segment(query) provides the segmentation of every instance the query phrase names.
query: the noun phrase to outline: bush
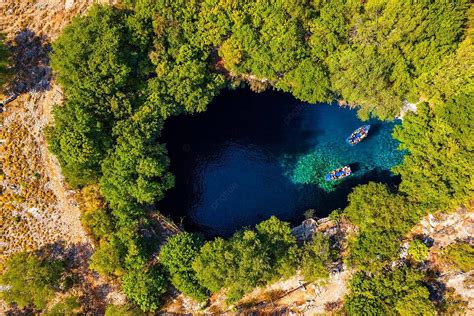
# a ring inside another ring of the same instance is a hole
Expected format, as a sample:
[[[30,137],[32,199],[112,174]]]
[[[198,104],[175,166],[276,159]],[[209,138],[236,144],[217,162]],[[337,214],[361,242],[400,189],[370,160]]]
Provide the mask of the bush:
[[[400,191],[406,193],[410,199],[434,211],[454,208],[472,199],[474,190],[474,166],[471,162],[474,146],[472,134],[474,124],[471,118],[474,116],[474,109],[471,105],[474,100],[474,95],[462,95],[453,100],[449,100],[446,104],[430,106],[426,103],[418,104],[417,114],[410,114],[405,117],[402,125],[395,128],[393,136],[401,142],[400,148],[409,151],[402,164],[394,169],[401,177]]]
[[[97,242],[102,239],[106,238],[112,234],[114,230],[114,226],[112,220],[111,215],[107,213],[102,209],[97,209],[95,210],[87,211],[81,216],[81,220],[82,224],[88,233],[92,235],[93,239]]]
[[[259,285],[265,285],[287,275],[289,262],[294,262],[290,256],[294,256],[294,249],[296,242],[288,223],[280,221],[275,216],[257,225],[255,230],[246,230],[235,233],[228,241],[220,238],[205,243],[192,265],[198,279],[200,283],[214,293],[222,288],[228,289],[228,301],[235,304],[243,295]]]
[[[79,314],[78,311],[81,307],[81,305],[77,297],[70,296],[65,298],[61,301],[53,306],[45,315],[48,316],[71,316]]]
[[[319,233],[314,235],[311,242],[305,243],[302,250],[301,267],[301,272],[306,282],[311,282],[328,278],[329,276],[328,267],[331,262],[331,255],[330,242],[328,238]]]
[[[138,308],[130,304],[126,304],[124,305],[119,305],[121,306],[113,305],[107,305],[105,312],[105,316],[144,316],[147,314],[143,312]]]
[[[59,285],[59,280],[64,271],[63,264],[58,261],[50,261],[44,258],[39,257],[33,253],[22,252],[12,255],[6,262],[4,271],[0,278],[0,284],[10,287],[8,291],[0,291],[0,297],[5,300],[8,304],[16,303],[21,309],[30,306],[39,309],[44,309],[49,301],[53,296]]]
[[[208,291],[200,285],[196,277],[195,272],[192,267],[192,261],[196,258],[203,243],[201,237],[185,232],[176,235],[170,238],[165,245],[162,246],[159,257],[160,261],[170,274],[172,284],[180,291],[198,301],[204,301],[208,296]]]
[[[435,315],[435,310],[433,305],[429,298],[429,290],[421,284],[422,274],[405,266],[385,273],[380,273],[371,275],[361,272],[356,273],[350,282],[350,293],[345,300],[345,311],[349,315]]]
[[[167,288],[167,283],[165,278],[157,267],[152,267],[146,271],[135,269],[128,271],[123,278],[123,290],[126,295],[130,299],[140,307],[142,311],[156,311],[160,306],[160,301],[161,295],[165,293]]]
[[[448,246],[443,250],[442,255],[442,260],[460,270],[464,272],[468,272],[474,269],[474,247],[468,243],[464,243],[460,242],[461,243],[455,243]]]
[[[125,246],[115,238],[109,242],[105,241],[101,241],[98,248],[96,248],[90,259],[91,260],[90,267],[92,269],[103,275],[114,276],[119,276],[123,274],[125,269],[123,258],[125,254],[126,250]]]
[[[415,239],[410,242],[408,250],[408,254],[413,260],[417,262],[424,261],[426,258],[429,252],[429,248],[422,241],[418,239]]]

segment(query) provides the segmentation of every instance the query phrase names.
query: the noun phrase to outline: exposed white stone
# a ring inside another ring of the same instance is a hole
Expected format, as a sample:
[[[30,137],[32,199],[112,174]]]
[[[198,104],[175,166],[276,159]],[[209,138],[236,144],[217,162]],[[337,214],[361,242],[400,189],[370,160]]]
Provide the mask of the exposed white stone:
[[[74,6],[75,2],[75,0],[66,0],[65,3],[65,10],[69,10]]]

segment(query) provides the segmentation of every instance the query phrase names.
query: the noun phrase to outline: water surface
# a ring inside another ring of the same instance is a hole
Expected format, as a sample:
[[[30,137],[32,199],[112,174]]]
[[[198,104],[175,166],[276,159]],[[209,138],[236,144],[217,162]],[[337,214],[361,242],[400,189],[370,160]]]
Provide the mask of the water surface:
[[[183,219],[188,228],[202,231],[208,235],[229,235],[244,226],[253,225],[273,215],[294,222],[301,220],[306,209],[315,209],[317,217],[327,216],[332,210],[346,206],[347,196],[354,186],[371,181],[378,181],[393,184],[399,180],[388,171],[392,166],[401,162],[403,154],[395,148],[399,145],[390,137],[394,124],[371,119],[371,129],[368,138],[356,146],[350,146],[344,141],[352,131],[364,124],[357,117],[355,111],[328,104],[304,104],[286,94],[271,92],[257,94],[244,90],[222,92],[204,113],[171,118],[165,125],[163,140],[167,145],[171,161],[171,169],[176,177],[176,186],[159,205],[160,210],[178,220]],[[324,180],[324,174],[333,169],[348,164],[355,171],[354,175],[336,183],[329,183]]]

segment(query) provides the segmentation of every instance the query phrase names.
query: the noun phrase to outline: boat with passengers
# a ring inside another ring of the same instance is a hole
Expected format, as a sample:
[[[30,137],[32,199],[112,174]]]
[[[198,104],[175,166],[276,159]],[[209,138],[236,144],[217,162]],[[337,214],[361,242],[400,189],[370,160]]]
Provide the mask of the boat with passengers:
[[[351,170],[350,166],[343,166],[343,167],[336,169],[327,173],[325,178],[327,182],[328,181],[332,181],[342,179],[352,174],[352,170]]]
[[[370,125],[365,125],[355,130],[346,140],[347,143],[351,145],[355,145],[359,143],[361,141],[368,136],[369,128],[370,130]]]

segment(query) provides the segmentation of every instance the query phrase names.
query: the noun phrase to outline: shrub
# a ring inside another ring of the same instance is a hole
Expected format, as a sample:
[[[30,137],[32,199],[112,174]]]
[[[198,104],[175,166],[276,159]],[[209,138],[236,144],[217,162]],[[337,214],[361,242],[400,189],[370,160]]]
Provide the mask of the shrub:
[[[302,250],[301,267],[301,271],[304,278],[306,282],[312,282],[318,280],[325,279],[329,277],[328,267],[331,261],[331,255],[330,242],[328,238],[319,233],[314,235],[311,242],[305,243]]]
[[[105,312],[105,316],[144,316],[147,314],[143,312],[138,308],[130,304],[126,304],[124,305],[107,305]]]
[[[165,278],[157,267],[151,267],[150,269],[145,271],[138,269],[129,270],[123,277],[123,290],[127,296],[129,298],[140,307],[142,311],[155,311],[159,308],[161,295],[165,293],[167,288],[167,284]]]
[[[56,261],[50,261],[44,258],[39,257],[33,253],[22,252],[12,255],[6,262],[4,271],[0,278],[0,284],[10,287],[7,291],[0,291],[0,297],[5,300],[8,304],[16,303],[21,308],[32,306],[38,309],[44,309],[49,301],[54,295],[55,291],[59,285],[59,280],[64,270],[62,262]]]
[[[474,247],[468,243],[460,242],[459,243],[455,243],[448,246],[443,250],[442,255],[442,260],[453,266],[458,269],[464,272],[468,272],[474,269]]]
[[[402,267],[385,273],[379,273],[372,275],[361,272],[356,273],[350,282],[350,293],[345,300],[345,311],[349,315],[435,315],[435,310],[433,305],[429,298],[429,290],[421,284],[422,274],[412,269],[406,267]]]
[[[92,235],[93,238],[96,242],[111,235],[114,230],[114,226],[112,220],[111,215],[102,209],[97,209],[93,210],[87,211],[81,216],[81,221],[87,232]]]
[[[418,239],[415,239],[410,242],[408,250],[408,254],[413,260],[417,262],[424,261],[426,258],[429,252],[429,248],[422,241]]]
[[[70,296],[65,298],[61,301],[54,305],[45,315],[48,316],[71,316],[79,314],[77,309],[80,309],[81,305],[77,297]]]
[[[123,258],[125,254],[126,249],[121,242],[114,238],[109,242],[105,241],[101,241],[98,248],[96,248],[91,258],[90,268],[94,270],[103,275],[115,276],[119,276],[123,274],[125,268]]]
[[[195,272],[192,267],[192,261],[196,258],[203,243],[203,241],[199,236],[186,232],[184,232],[171,237],[163,247],[161,248],[159,257],[160,261],[170,274],[172,284],[180,291],[198,301],[204,301],[208,296],[208,291],[200,285],[196,277]]]
[[[255,286],[268,284],[288,274],[288,262],[292,262],[291,258],[294,254],[294,249],[296,242],[288,223],[282,222],[275,217],[271,218],[257,225],[255,230],[246,230],[235,233],[228,241],[220,238],[205,243],[192,265],[199,282],[211,291],[215,292],[222,288],[228,289],[228,301],[235,304],[244,294],[252,290]]]

